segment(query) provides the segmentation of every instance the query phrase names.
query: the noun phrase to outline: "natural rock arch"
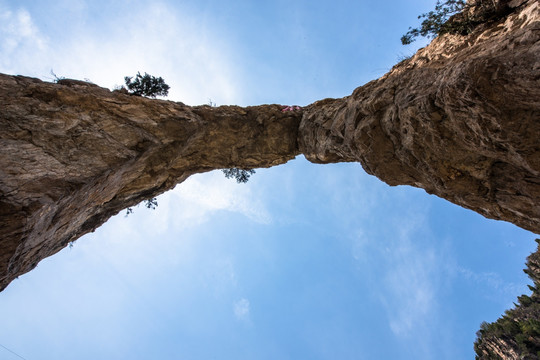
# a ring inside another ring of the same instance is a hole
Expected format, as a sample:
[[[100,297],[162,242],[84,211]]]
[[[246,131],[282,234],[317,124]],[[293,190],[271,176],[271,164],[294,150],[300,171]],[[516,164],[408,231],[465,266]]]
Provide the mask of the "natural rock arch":
[[[66,79],[54,84],[27,77],[0,75],[0,274],[0,289],[5,288],[14,278],[34,268],[40,260],[55,253],[82,235],[95,229],[121,210],[166,191],[193,174],[227,167],[256,168],[282,164],[300,154],[315,163],[360,162],[366,171],[391,185],[405,184],[418,187],[490,218],[508,221],[540,234],[540,135],[539,37],[540,9],[537,1],[500,1],[512,11],[507,17],[478,28],[468,36],[446,35],[438,38],[411,58],[400,63],[384,76],[361,87],[345,98],[321,100],[303,108],[285,112],[280,105],[265,105],[243,108],[235,106],[187,106],[181,103],[132,96],[79,81]]]

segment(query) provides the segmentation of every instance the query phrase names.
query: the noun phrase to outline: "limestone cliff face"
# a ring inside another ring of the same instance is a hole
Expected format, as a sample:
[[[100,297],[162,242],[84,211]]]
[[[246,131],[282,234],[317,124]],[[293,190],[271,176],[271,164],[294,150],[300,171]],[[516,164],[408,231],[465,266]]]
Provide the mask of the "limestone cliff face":
[[[300,127],[299,149],[313,162],[359,161],[365,170],[391,185],[407,184],[418,187],[490,218],[507,220],[534,232],[540,232],[540,11],[538,1],[529,1],[514,13],[466,37],[449,35],[437,38],[427,47],[421,50],[412,58],[397,65],[383,77],[355,90],[352,95],[342,99],[320,101],[306,108]]]
[[[0,75],[0,290],[17,276],[30,270],[42,259],[53,254],[84,234],[93,230],[119,211],[168,190],[192,174],[228,167],[253,168],[275,166],[303,153],[311,161],[320,163],[358,161],[371,174],[392,185],[405,184],[419,187],[491,218],[509,221],[540,234],[540,41],[540,9],[537,1],[501,1],[508,14],[497,21],[486,24],[467,36],[447,35],[437,39],[410,59],[397,65],[386,75],[355,90],[353,94],[342,99],[326,99],[294,111],[283,111],[280,105],[266,105],[244,108],[229,106],[214,108],[208,106],[190,107],[180,103],[136,97],[75,80],[62,80],[57,85],[19,76]]]
[[[283,112],[279,104],[244,108],[232,106],[213,108],[208,106],[192,107],[169,101],[152,100],[109,90],[79,81],[63,80],[57,84],[45,83],[33,78],[0,75],[0,225],[0,290],[16,277],[32,269],[40,260],[57,252],[74,240],[99,226],[121,210],[168,190],[194,173],[235,166],[244,168],[267,167],[284,163],[298,155],[297,138],[301,112]]]

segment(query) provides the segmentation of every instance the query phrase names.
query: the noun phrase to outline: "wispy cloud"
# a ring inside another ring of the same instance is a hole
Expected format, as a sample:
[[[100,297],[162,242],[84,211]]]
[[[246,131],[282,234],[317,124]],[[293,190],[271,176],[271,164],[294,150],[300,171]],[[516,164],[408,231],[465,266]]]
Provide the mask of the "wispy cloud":
[[[0,43],[0,71],[12,73],[17,72],[19,67],[30,67],[29,55],[34,56],[34,64],[36,57],[40,57],[46,50],[48,45],[48,39],[39,30],[34,23],[29,12],[24,9],[12,10],[0,7],[0,37],[2,40]]]
[[[426,325],[425,322],[434,313],[436,297],[435,296],[436,284],[433,278],[434,271],[436,271],[436,263],[435,258],[432,253],[422,253],[410,245],[400,248],[392,257],[396,262],[393,268],[389,269],[385,277],[386,292],[384,295],[388,304],[387,310],[389,315],[389,325],[394,334],[401,337],[411,335],[412,331]]]
[[[348,170],[339,176],[350,178],[355,171],[354,182],[349,181],[351,188],[344,188],[336,183],[339,166],[325,180],[330,193],[340,186],[340,190],[336,196],[329,196],[336,213],[349,231],[351,255],[363,280],[370,279],[375,293],[386,313],[389,328],[396,337],[402,339],[412,339],[412,334],[422,330],[427,333],[436,320],[438,308],[437,290],[440,281],[441,271],[446,270],[440,268],[441,257],[440,252],[431,240],[432,235],[429,230],[428,217],[429,205],[427,201],[417,200],[423,195],[414,189],[388,192],[387,186],[364,174],[352,164]],[[355,209],[344,212],[341,208]]]
[[[258,223],[267,224],[271,223],[272,219],[270,214],[263,202],[259,200],[253,195],[250,184],[238,184],[234,181],[229,179],[225,179],[223,175],[219,170],[208,174],[192,176],[172,191],[166,195],[170,197],[169,207],[175,204],[185,204],[184,209],[189,210],[183,213],[184,218],[191,223],[199,223],[207,220],[207,216],[217,211],[224,211],[237,212]],[[178,214],[175,213],[176,220]]]
[[[428,224],[426,204],[411,204],[412,196],[401,195],[385,200],[375,207],[371,207],[367,210],[377,215],[380,206],[386,209],[380,213],[381,219],[378,227],[366,227],[355,230],[351,244],[351,255],[355,259],[363,278],[369,275],[375,297],[379,302],[386,317],[389,330],[402,345],[404,351],[419,358],[431,358],[430,347],[438,341],[432,330],[438,327],[438,313],[440,309],[438,294],[441,279],[443,258],[439,249],[432,242]]]
[[[233,303],[233,308],[234,314],[237,319],[241,321],[249,321],[250,319],[250,303],[248,299],[243,298]]]
[[[272,220],[264,203],[254,198],[249,184],[238,184],[234,181],[225,178],[220,171],[197,175],[189,178],[174,189],[158,197],[158,207],[154,210],[149,210],[141,206],[134,209],[134,213],[126,218],[124,212],[112,218],[95,233],[86,237],[99,237],[100,246],[95,246],[82,239],[75,244],[73,251],[84,250],[89,257],[97,250],[103,259],[121,269],[131,269],[134,261],[142,267],[152,269],[151,275],[147,269],[141,276],[152,276],[162,268],[184,266],[195,260],[196,255],[203,243],[196,240],[198,236],[193,236],[192,231],[209,221],[220,211],[241,214],[251,221],[267,224]],[[216,254],[212,262],[203,266],[205,271],[201,272],[199,280],[215,290],[216,295],[236,286],[238,280],[236,275],[234,258]],[[206,249],[204,253],[213,254],[212,249]],[[162,252],[161,248],[168,248],[167,252]]]
[[[239,87],[242,81],[235,69],[233,56],[235,52],[217,30],[211,29],[208,25],[197,23],[187,14],[180,14],[168,5],[158,2],[145,3],[136,2],[116,13],[103,13],[100,24],[90,21],[91,12],[79,10],[76,16],[61,18],[66,32],[73,32],[73,36],[56,39],[54,43],[47,40],[36,26],[31,13],[25,9],[14,10],[0,7],[0,36],[2,40],[0,58],[0,72],[14,73],[47,78],[51,69],[59,76],[90,80],[99,85],[111,88],[122,84],[124,76],[133,75],[138,71],[144,71],[164,78],[171,87],[169,98],[191,104],[206,103],[209,98],[219,104],[241,102]]]
[[[488,288],[492,291],[486,296],[491,297],[496,300],[503,298],[516,297],[524,293],[529,291],[525,284],[519,284],[505,281],[499,274],[492,272],[476,272],[461,266],[457,266],[451,270],[466,280],[473,283],[482,288]],[[512,302],[506,306],[508,307],[512,307]]]
[[[433,335],[433,328],[439,328],[437,312],[440,310],[437,296],[441,273],[440,264],[445,262],[430,242],[426,241],[430,234],[423,229],[428,228],[424,217],[420,212],[415,215],[403,217],[396,222],[399,233],[389,241],[388,246],[384,249],[385,263],[388,267],[384,272],[380,296],[387,313],[389,326],[394,335],[404,343],[411,353],[421,357],[429,358],[434,354],[430,354],[433,343],[442,340]],[[418,341],[419,337],[423,341]]]

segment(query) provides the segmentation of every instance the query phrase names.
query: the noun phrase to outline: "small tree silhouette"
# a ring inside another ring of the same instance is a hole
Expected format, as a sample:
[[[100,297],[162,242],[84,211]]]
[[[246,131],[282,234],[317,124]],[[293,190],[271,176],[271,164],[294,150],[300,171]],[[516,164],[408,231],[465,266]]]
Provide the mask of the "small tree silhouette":
[[[247,170],[235,168],[230,168],[226,169],[222,169],[222,171],[225,175],[226,178],[235,178],[237,182],[238,183],[247,183],[251,175],[255,173],[255,170],[249,169],[251,170]]]
[[[155,197],[153,198],[142,201],[144,202],[144,206],[149,209],[155,210],[158,205],[157,199]],[[128,207],[126,210],[126,217],[134,212],[133,208],[132,207]],[[140,204],[136,205],[139,206]]]
[[[153,98],[157,96],[167,96],[170,86],[166,84],[162,77],[155,77],[146,73],[142,76],[139,71],[135,77],[135,78],[127,76],[124,78],[126,86],[128,90],[131,94]]]
[[[466,6],[466,1],[462,0],[447,0],[443,2],[438,0],[435,7],[435,10],[418,16],[419,19],[424,19],[421,24],[420,28],[409,28],[409,31],[401,37],[402,44],[405,45],[412,43],[416,37],[420,36],[432,38],[445,33],[467,33],[469,29],[464,22],[448,24],[448,20],[451,16],[464,10]]]

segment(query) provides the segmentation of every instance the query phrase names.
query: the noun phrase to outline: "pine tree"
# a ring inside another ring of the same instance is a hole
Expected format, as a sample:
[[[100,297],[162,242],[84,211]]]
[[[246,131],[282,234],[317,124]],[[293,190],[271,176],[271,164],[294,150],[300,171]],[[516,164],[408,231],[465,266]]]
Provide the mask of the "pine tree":
[[[155,77],[146,73],[142,76],[139,71],[135,77],[135,78],[127,76],[124,78],[126,86],[128,90],[131,94],[153,98],[157,96],[167,96],[170,86],[166,84],[162,77]]]

